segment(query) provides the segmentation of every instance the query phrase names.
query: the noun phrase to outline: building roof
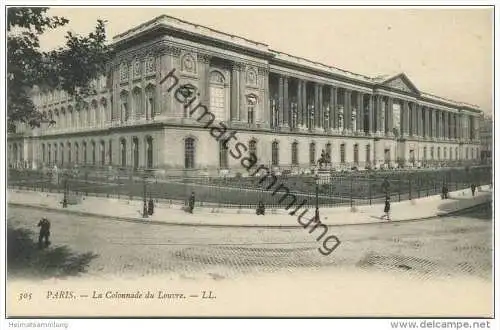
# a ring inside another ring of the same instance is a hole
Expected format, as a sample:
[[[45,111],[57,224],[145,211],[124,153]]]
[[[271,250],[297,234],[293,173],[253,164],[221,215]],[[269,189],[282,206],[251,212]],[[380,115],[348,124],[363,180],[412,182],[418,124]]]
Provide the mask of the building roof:
[[[216,40],[231,45],[254,50],[269,55],[271,59],[282,61],[287,63],[312,69],[321,72],[332,74],[360,82],[375,85],[387,86],[392,82],[398,79],[410,90],[416,94],[426,99],[437,102],[446,103],[456,107],[465,108],[477,111],[481,111],[477,105],[456,101],[425,92],[420,91],[403,72],[391,74],[387,74],[371,77],[346,70],[333,66],[314,61],[275,50],[269,48],[267,44],[227,33],[208,27],[186,21],[167,15],[161,15],[113,37],[113,44],[123,42],[136,36],[161,27],[179,31],[186,33]]]

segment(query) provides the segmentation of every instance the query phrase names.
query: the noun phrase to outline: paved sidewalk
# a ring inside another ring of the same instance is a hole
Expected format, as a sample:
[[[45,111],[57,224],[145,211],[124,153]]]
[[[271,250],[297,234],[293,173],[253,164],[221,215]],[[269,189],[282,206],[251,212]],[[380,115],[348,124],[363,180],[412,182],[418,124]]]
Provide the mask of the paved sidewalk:
[[[300,210],[297,215],[291,216],[284,208],[276,210],[266,209],[266,216],[257,216],[254,209],[219,209],[207,207],[199,207],[194,209],[194,214],[189,214],[183,211],[180,205],[158,203],[155,208],[155,214],[147,219],[142,219],[142,201],[134,200],[124,200],[95,197],[84,197],[80,204],[69,205],[67,209],[63,209],[61,204],[62,194],[47,193],[19,190],[8,190],[8,203],[12,205],[20,205],[79,214],[84,215],[96,215],[119,220],[156,223],[162,224],[224,226],[275,227],[300,227],[297,217],[305,210]],[[492,201],[492,192],[489,186],[482,186],[473,198],[470,189],[451,192],[449,198],[444,200],[438,195],[407,201],[391,203],[391,222],[402,221],[407,221],[430,218],[444,215]],[[353,208],[348,207],[320,208],[321,219],[324,224],[333,226],[388,222],[380,219],[384,207],[383,203],[373,205],[365,205]],[[314,214],[314,209],[310,209],[303,217],[309,220]]]

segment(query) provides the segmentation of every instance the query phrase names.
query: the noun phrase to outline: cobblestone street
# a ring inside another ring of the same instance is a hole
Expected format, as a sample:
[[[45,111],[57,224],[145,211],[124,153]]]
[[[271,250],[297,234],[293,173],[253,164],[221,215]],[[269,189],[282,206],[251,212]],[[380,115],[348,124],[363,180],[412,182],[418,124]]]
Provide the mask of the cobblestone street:
[[[403,223],[330,227],[329,233],[337,236],[343,242],[330,256],[323,256],[318,250],[322,243],[314,241],[316,237],[303,229],[227,228],[158,225],[134,223],[64,214],[11,206],[8,212],[8,224],[14,227],[37,230],[36,224],[43,215],[48,216],[52,223],[52,247],[66,245],[72,250],[79,253],[92,252],[99,256],[91,262],[86,276],[106,278],[108,276],[131,277],[157,275],[191,279],[206,278],[218,279],[233,278],[247,274],[314,269],[327,269],[385,270],[400,272],[423,279],[439,276],[469,275],[490,281],[492,272],[491,207],[483,206],[459,215],[432,220]]]

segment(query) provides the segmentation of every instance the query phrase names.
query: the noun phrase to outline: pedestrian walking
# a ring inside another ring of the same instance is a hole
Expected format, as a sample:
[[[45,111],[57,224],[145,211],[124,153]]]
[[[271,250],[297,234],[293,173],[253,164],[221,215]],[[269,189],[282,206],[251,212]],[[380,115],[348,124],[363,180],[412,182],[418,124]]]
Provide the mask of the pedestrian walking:
[[[148,202],[148,215],[150,215],[150,216],[154,214],[154,202],[152,198],[150,197],[149,201]]]
[[[265,207],[263,202],[261,201],[259,201],[258,206],[256,212],[257,215],[265,215]]]
[[[43,217],[39,222],[37,226],[40,227],[38,243],[39,248],[49,247],[50,243],[49,239],[50,235],[50,227],[51,225],[49,220],[45,217]]]
[[[471,185],[471,190],[473,198],[475,195],[476,190],[476,186],[473,182]]]
[[[389,198],[386,198],[385,202],[384,211],[384,215],[380,218],[383,219],[385,219],[384,218],[389,221],[390,221],[390,202]]]
[[[446,184],[443,184],[442,191],[442,199],[448,199],[448,192],[449,192],[448,188]]]
[[[194,192],[192,192],[190,197],[189,200],[188,207],[188,211],[189,213],[193,213],[194,208],[195,204],[195,196]]]

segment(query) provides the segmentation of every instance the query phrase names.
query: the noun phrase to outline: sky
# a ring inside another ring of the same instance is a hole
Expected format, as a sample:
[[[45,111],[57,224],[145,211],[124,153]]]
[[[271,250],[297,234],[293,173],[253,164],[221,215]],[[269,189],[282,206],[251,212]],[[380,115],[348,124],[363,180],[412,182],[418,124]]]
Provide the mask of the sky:
[[[404,72],[419,90],[454,100],[478,105],[486,113],[491,113],[493,106],[493,9],[485,8],[370,8],[342,8],[336,7],[266,8],[248,7],[244,8],[142,7],[125,8],[113,7],[82,8],[54,7],[48,12],[53,15],[63,16],[71,20],[68,25],[44,34],[41,39],[42,48],[48,49],[60,46],[64,43],[64,36],[68,30],[81,34],[87,34],[95,27],[97,19],[107,20],[106,30],[110,40],[114,36],[155,17],[164,14],[225,32],[268,44],[271,49],[291,54],[364,75],[375,76]]]

